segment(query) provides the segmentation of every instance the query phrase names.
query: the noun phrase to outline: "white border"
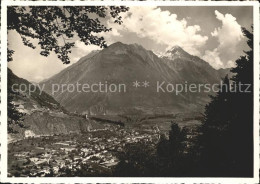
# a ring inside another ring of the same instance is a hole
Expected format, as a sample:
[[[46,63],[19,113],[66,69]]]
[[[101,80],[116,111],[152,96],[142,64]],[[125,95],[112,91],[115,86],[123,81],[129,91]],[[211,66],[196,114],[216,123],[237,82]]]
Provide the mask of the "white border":
[[[187,1],[189,2],[181,1],[94,1],[28,1],[9,1],[3,0],[1,4],[1,28],[2,26],[1,33],[1,87],[1,136],[0,140],[1,142],[1,182],[22,183],[86,183],[84,182],[93,183],[132,183],[137,182],[148,183],[146,182],[155,183],[225,183],[229,184],[236,183],[259,183],[259,3],[250,1],[241,1],[237,2],[227,1],[217,1],[219,2],[211,1]],[[71,177],[54,177],[32,178],[17,177],[13,178],[7,177],[7,103],[7,31],[6,27],[7,23],[6,14],[8,5],[26,6],[31,5],[42,5],[71,6],[94,5],[109,5],[142,6],[252,6],[254,11],[254,78],[254,178],[197,178],[199,177],[193,178],[189,177],[181,178],[143,177],[139,178],[133,177]]]

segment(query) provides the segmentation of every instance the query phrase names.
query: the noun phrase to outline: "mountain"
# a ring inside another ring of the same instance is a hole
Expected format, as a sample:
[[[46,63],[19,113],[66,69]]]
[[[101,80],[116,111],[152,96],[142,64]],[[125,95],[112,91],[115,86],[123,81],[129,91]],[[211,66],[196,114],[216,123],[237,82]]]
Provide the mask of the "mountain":
[[[166,52],[164,56],[161,57],[163,62],[167,64],[172,70],[179,74],[180,78],[185,81],[187,81],[190,83],[207,83],[212,84],[217,82],[218,84],[220,81],[221,77],[225,76],[229,71],[228,69],[223,69],[217,70],[212,67],[209,63],[196,56],[191,55],[178,46],[174,46],[174,47]]]
[[[146,50],[142,46],[135,44],[128,45],[118,42],[100,51],[82,58],[76,63],[68,67],[64,70],[47,80],[41,83],[47,93],[52,95],[57,101],[69,111],[85,114],[123,114],[127,115],[132,114],[164,114],[176,112],[180,112],[201,111],[208,99],[209,93],[181,93],[177,95],[171,92],[157,92],[157,83],[183,84],[186,82],[199,84],[200,83],[208,83],[212,84],[218,82],[223,74],[212,68],[209,64],[198,57],[190,55],[181,48],[177,46],[166,52],[166,56],[160,58],[151,51]],[[109,85],[112,84],[123,84],[127,87],[125,92],[80,92],[66,88],[69,86],[74,87],[78,84],[85,84],[90,85],[100,83]],[[137,88],[132,85],[134,81],[139,81],[141,85],[145,81],[149,82],[149,87],[141,87]],[[52,90],[53,86],[61,88],[55,92]],[[65,86],[65,90],[61,90],[62,85]]]
[[[52,135],[55,134],[64,134],[74,132],[80,133],[78,132],[86,131],[90,129],[90,124],[84,119],[80,117],[74,116],[67,112],[54,98],[43,91],[42,93],[38,87],[34,92],[33,84],[26,80],[18,77],[8,68],[8,99],[9,103],[13,104],[14,108],[19,112],[23,114],[22,119],[23,119],[22,124],[25,126],[22,128],[16,124],[10,124],[11,128],[17,133],[9,133],[9,140],[15,140],[30,136]],[[13,118],[11,112],[8,112],[9,116],[8,118]],[[30,86],[31,91],[32,92],[28,91]]]

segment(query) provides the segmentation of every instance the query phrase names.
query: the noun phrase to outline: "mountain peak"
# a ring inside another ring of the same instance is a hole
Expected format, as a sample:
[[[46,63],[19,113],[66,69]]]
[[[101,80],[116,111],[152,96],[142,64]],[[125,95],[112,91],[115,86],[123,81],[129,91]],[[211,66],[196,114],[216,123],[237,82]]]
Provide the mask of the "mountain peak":
[[[179,45],[175,45],[170,49],[173,50],[183,50]]]
[[[140,48],[144,48],[142,46],[136,43],[130,44],[123,43],[118,41],[119,42],[116,42],[108,46],[114,48],[121,47],[124,48],[122,47],[127,47]]]
[[[135,43],[133,44],[127,44],[120,42],[116,42],[112,44],[102,51],[110,53],[115,53],[116,55],[121,54],[133,53],[133,52],[141,54],[141,52],[149,52],[144,48],[142,48],[144,47],[140,45]]]
[[[185,50],[181,47],[177,45],[174,46],[169,50],[165,53],[168,53],[169,52],[173,54],[178,53],[184,53],[187,54],[185,53],[189,54],[185,51],[183,51]]]
[[[177,45],[174,46],[165,53],[165,57],[172,59],[183,57],[188,57],[192,56],[188,53],[181,47]]]
[[[124,43],[117,41],[119,42],[115,42],[109,45],[109,47],[117,46],[124,45],[126,44],[122,44]]]

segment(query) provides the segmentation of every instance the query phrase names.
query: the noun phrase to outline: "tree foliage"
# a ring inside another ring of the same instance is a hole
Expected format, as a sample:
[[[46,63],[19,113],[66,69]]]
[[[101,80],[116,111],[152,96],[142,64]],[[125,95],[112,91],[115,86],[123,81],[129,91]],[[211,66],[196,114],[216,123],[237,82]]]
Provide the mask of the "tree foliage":
[[[18,111],[17,109],[17,105],[13,104],[13,95],[15,95],[15,92],[12,92],[12,94],[9,94],[8,97],[7,109],[8,115],[7,114],[8,120],[8,125],[7,123],[8,129],[8,133],[17,133],[16,129],[15,131],[15,126],[18,126],[22,128],[26,127],[22,124],[24,117],[24,113]]]
[[[221,90],[214,96],[211,97],[211,102],[206,107],[204,121],[201,130],[202,134],[199,138],[199,142],[198,143],[201,148],[201,164],[203,165],[202,174],[209,176],[230,176],[228,177],[245,176],[249,177],[253,175],[253,35],[254,34],[243,28],[243,33],[248,40],[247,43],[250,49],[249,51],[245,52],[245,56],[241,56],[236,62],[236,67],[232,68],[233,77],[230,80],[227,76],[223,79],[223,83],[220,87]],[[230,84],[233,84],[228,88],[227,88]]]
[[[120,15],[121,12],[126,12],[129,8],[122,6],[112,6],[108,7],[102,6],[65,6],[61,7],[55,6],[31,6],[29,7],[15,6],[8,7],[7,16],[8,20],[7,25],[8,30],[14,30],[20,35],[24,45],[33,49],[37,48],[29,39],[37,39],[41,50],[40,54],[47,57],[52,51],[56,53],[58,58],[65,64],[70,63],[69,54],[76,43],[71,39],[76,36],[87,45],[93,44],[103,48],[107,46],[105,39],[101,36],[97,36],[97,33],[112,31],[100,20],[108,16],[112,17],[115,23],[120,24],[122,23],[122,18]],[[8,50],[8,61],[12,61],[13,50]]]
[[[154,176],[159,173],[156,173],[156,163],[155,148],[148,144],[143,142],[141,142],[137,143],[127,144],[124,149],[124,151],[118,154],[119,163],[118,164],[114,170],[113,174],[114,176],[123,177],[143,177]]]
[[[186,159],[185,154],[186,147],[187,133],[185,128],[181,129],[178,125],[177,123],[172,123],[171,128],[169,132],[169,140],[168,138],[167,140],[165,136],[161,136],[161,138],[158,144],[157,149],[158,169],[161,177],[162,176],[177,176],[179,177],[184,176],[188,173],[185,172],[189,170],[187,167],[185,160]]]

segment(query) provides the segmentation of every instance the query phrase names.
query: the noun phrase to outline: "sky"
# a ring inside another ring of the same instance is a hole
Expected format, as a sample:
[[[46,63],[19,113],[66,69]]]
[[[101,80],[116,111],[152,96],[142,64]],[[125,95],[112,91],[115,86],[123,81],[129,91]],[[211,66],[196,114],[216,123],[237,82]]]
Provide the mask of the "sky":
[[[253,22],[253,11],[252,7],[237,7],[233,6],[227,7],[223,7],[219,6],[215,7],[168,7],[132,6],[128,12],[120,14],[123,18],[123,25],[114,24],[111,17],[102,20],[105,25],[112,28],[111,32],[98,34],[103,36],[109,45],[119,41],[123,43],[130,44],[136,43],[153,52],[159,55],[164,53],[173,46],[178,45],[191,54],[201,57],[203,59],[216,69],[233,67],[235,64],[235,60],[244,54],[242,50],[247,50],[246,39],[242,34],[241,27],[246,27],[249,31]],[[32,82],[39,82],[54,75],[70,65],[66,65],[61,62],[54,53],[47,57],[41,56],[39,46],[34,50],[23,45],[21,38],[15,31],[9,31],[8,38],[9,48],[15,50],[12,61],[8,63],[8,67],[12,69],[15,74]],[[93,45],[87,46],[75,37],[76,46],[72,51],[70,58],[72,64],[76,62],[82,57],[86,55],[93,50],[97,50],[101,48]],[[37,43],[37,40],[32,40],[33,43]]]

